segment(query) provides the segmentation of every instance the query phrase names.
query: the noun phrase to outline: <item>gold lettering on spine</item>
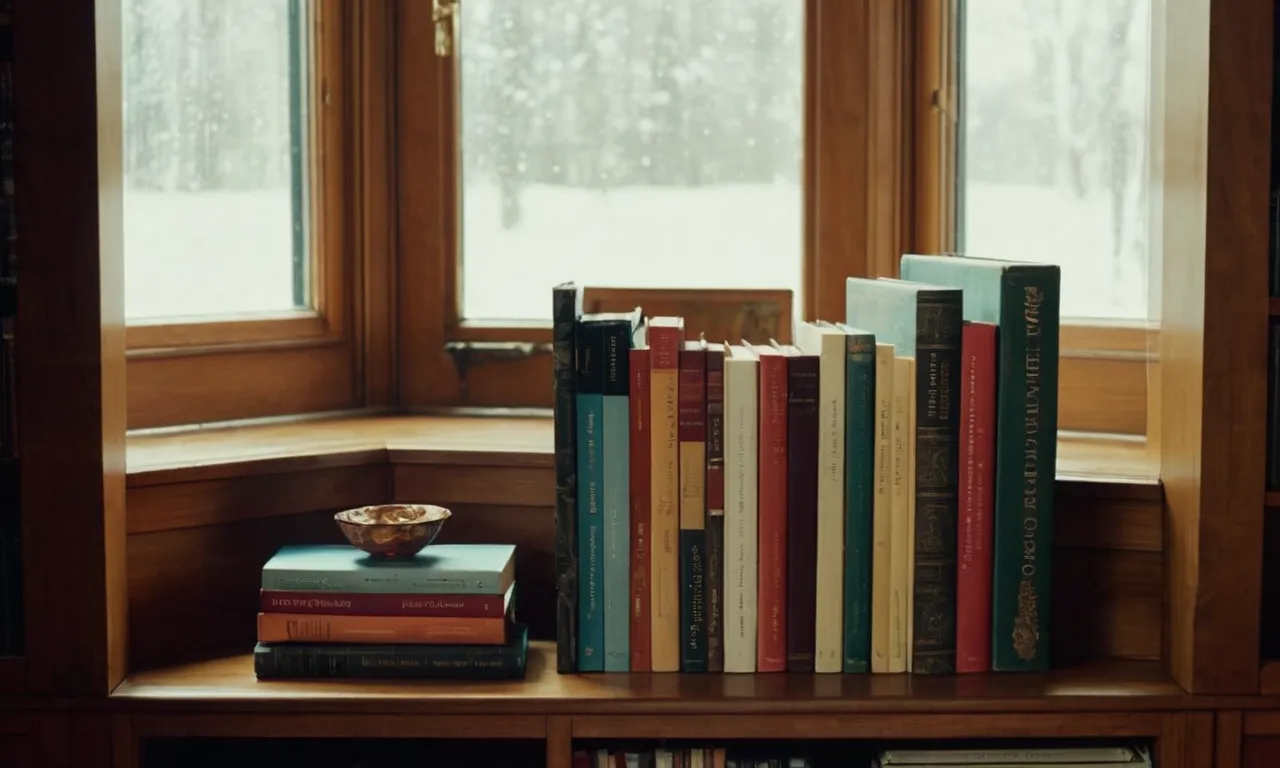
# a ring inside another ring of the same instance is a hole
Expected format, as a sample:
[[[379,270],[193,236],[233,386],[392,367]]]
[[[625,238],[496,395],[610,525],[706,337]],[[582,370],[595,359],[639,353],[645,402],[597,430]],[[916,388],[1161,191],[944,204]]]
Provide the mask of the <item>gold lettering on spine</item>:
[[[1022,303],[1026,349],[1024,359],[1026,388],[1023,394],[1024,416],[1023,461],[1022,481],[1023,487],[1022,516],[1022,555],[1020,563],[1017,608],[1013,629],[1013,646],[1020,659],[1031,660],[1035,658],[1039,642],[1038,621],[1040,595],[1036,591],[1035,579],[1038,571],[1037,535],[1039,524],[1038,500],[1041,486],[1040,439],[1056,439],[1056,435],[1041,435],[1041,358],[1043,329],[1041,311],[1044,298],[1038,287],[1028,286],[1023,289]]]

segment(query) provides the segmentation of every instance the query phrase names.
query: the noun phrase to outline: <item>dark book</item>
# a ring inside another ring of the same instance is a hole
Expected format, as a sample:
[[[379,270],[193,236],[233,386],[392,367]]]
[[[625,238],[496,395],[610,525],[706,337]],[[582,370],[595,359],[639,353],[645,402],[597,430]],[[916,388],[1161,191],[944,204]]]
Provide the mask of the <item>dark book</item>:
[[[876,341],[873,333],[841,324],[846,344],[845,417],[845,543],[842,671],[846,673],[866,673],[871,671],[871,619],[875,465],[876,417],[875,407]]]
[[[406,644],[372,644],[356,645],[299,643],[257,644],[254,651],[255,677],[262,679],[314,678],[346,678],[452,679],[465,680],[521,679],[525,676],[528,645],[528,631],[526,625],[514,625],[506,645]]]
[[[725,461],[724,448],[724,348],[722,344],[708,344],[707,355],[706,400],[707,404],[706,469],[707,631],[707,664],[709,672],[722,672],[724,665],[724,634],[723,621],[724,587]]]
[[[899,280],[848,278],[846,288],[847,324],[873,332],[877,340],[894,345],[895,356],[915,359],[915,459],[913,568],[910,656],[910,671],[919,674],[951,674],[955,673],[957,553],[959,402],[962,295],[961,289]]]
[[[680,472],[679,535],[680,557],[680,612],[681,642],[680,669],[684,672],[705,672],[707,667],[706,612],[706,509],[705,505],[707,412],[706,407],[706,343],[702,341],[685,341],[679,356],[678,427]]]
[[[817,355],[802,354],[795,346],[781,346],[781,350],[787,357],[788,391],[787,538],[787,672],[813,672],[816,642],[816,589],[819,439],[819,359]]]
[[[1273,318],[1269,323],[1268,346],[1267,416],[1266,451],[1266,490],[1271,491],[1280,490],[1280,413],[1280,322]]]
[[[570,673],[577,671],[577,545],[576,424],[575,337],[577,321],[583,313],[583,292],[581,287],[570,282],[553,288],[553,406],[556,491],[555,496],[555,561],[557,672]]]

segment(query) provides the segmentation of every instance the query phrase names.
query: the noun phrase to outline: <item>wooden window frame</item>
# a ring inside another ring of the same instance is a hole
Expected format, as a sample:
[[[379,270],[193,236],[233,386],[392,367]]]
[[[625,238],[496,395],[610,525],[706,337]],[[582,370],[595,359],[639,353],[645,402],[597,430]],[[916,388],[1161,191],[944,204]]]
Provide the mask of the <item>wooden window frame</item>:
[[[1066,319],[1061,330],[1060,375],[1060,430],[1145,438],[1151,451],[1158,450],[1159,367],[1159,328],[1154,323],[1095,320],[1087,321]],[[912,208],[915,215],[912,250],[933,253],[954,252],[957,226],[956,183],[957,174],[958,88],[956,72],[958,1],[933,0],[916,5],[914,76],[912,91],[913,193]],[[1163,85],[1158,64],[1162,55],[1161,36],[1157,28],[1151,53],[1153,65],[1153,115],[1162,114]],[[1153,305],[1158,302],[1160,219],[1153,215],[1147,230],[1156,246],[1148,288]],[[1158,152],[1151,152],[1148,169],[1158,187]],[[1162,128],[1155,124],[1149,137],[1155,147],[1162,145]],[[1158,206],[1158,196],[1153,193],[1153,204]]]
[[[195,323],[176,318],[132,322],[127,328],[128,425],[131,429],[341,409],[390,402],[391,272],[391,206],[390,101],[392,66],[391,0],[312,0],[307,18],[313,51],[309,81],[309,240],[311,308]]]
[[[457,59],[435,55],[431,2],[398,2],[397,154],[403,173],[398,193],[399,311],[398,353],[401,406],[408,410],[446,406],[543,408],[551,406],[549,295],[547,322],[519,324],[468,321],[461,318],[457,130]],[[845,276],[883,273],[894,264],[908,235],[906,159],[907,94],[903,86],[910,68],[911,1],[879,0],[873,3],[838,0],[806,0],[803,314],[807,318],[843,319]]]

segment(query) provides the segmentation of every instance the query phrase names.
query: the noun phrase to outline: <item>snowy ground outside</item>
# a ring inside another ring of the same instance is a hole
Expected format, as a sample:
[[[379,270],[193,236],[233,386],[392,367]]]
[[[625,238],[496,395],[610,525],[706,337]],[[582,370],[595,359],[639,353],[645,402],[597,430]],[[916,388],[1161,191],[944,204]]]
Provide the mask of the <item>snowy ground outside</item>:
[[[519,226],[505,231],[500,224],[500,199],[493,184],[467,184],[463,204],[464,313],[471,319],[547,319],[550,287],[567,279],[593,286],[756,288],[792,288],[800,305],[802,222],[800,188],[794,185],[717,187],[694,189],[617,189],[606,192],[534,186],[523,190]],[[226,193],[126,193],[126,310],[135,319],[280,310],[292,308],[291,213],[288,189]],[[969,185],[966,252],[1063,265],[1063,316],[1143,318],[1146,312],[1146,265],[1130,254],[1119,284],[1113,278],[1107,200],[1078,201],[1047,189]]]

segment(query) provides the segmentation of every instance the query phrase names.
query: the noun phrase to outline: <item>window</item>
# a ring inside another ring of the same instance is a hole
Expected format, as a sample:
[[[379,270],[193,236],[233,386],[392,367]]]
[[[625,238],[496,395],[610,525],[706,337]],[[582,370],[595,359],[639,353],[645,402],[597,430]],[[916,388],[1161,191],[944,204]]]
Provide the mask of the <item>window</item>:
[[[933,247],[980,255],[1059,264],[1062,268],[1063,360],[1061,382],[1062,428],[1081,431],[1145,434],[1151,395],[1155,305],[1151,284],[1158,274],[1158,195],[1153,195],[1159,128],[1151,100],[1158,86],[1153,60],[1153,0],[1112,0],[1082,3],[1071,0],[959,0],[947,14],[948,3],[926,4],[939,10],[922,21],[924,35],[944,56],[922,56],[926,98],[956,90],[955,98],[938,98],[919,126],[924,161],[922,195],[936,232],[947,233]]]
[[[355,250],[348,236],[354,216],[346,180],[356,159],[349,140],[347,103],[359,90],[352,87],[346,4],[335,0],[123,0],[125,314],[128,323],[130,427],[238,418],[345,407],[355,404],[353,323]]]
[[[595,286],[698,288],[791,288],[799,299],[803,268],[804,6],[794,0],[699,0],[628,0],[621,2],[467,0],[459,4],[462,319],[500,321],[545,319],[550,288],[568,277]]]
[[[887,75],[905,83],[909,2],[847,3],[840,0],[624,0],[530,0],[518,3],[466,0],[452,5],[442,0],[443,23],[428,3],[400,3],[397,101],[400,390],[403,405],[548,406],[551,388],[529,384],[549,380],[549,288],[565,279],[600,288],[790,288],[804,315],[843,320],[844,277],[890,262],[903,246],[905,100],[894,88],[871,88],[872,80]],[[445,56],[436,52],[437,33],[450,42]]]

